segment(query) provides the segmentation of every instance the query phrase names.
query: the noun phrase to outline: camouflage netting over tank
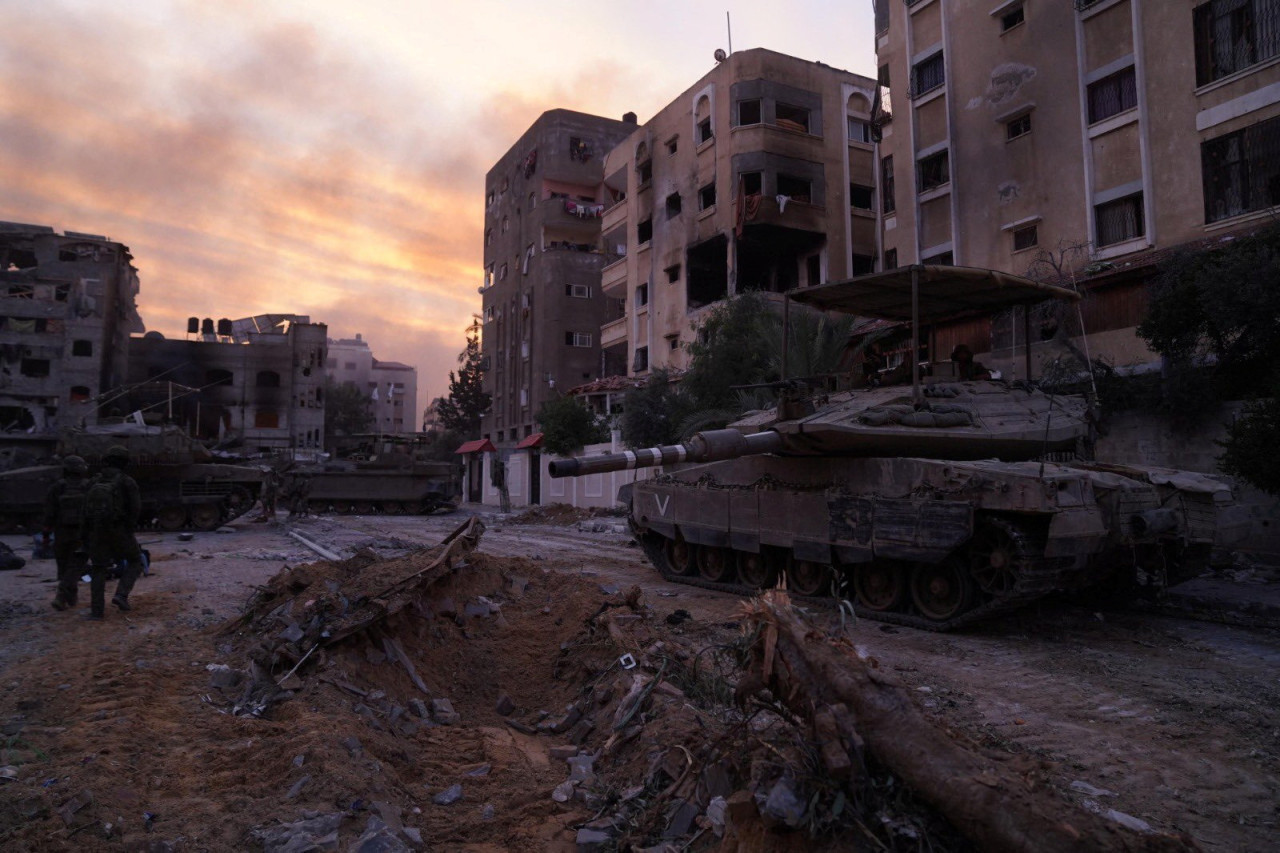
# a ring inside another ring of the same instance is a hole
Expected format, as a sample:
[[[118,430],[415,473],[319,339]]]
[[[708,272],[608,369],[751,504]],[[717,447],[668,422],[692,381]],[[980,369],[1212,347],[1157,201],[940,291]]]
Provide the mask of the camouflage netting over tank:
[[[131,424],[114,425],[64,430],[59,437],[58,455],[79,455],[92,464],[99,463],[110,446],[119,445],[128,448],[133,463],[159,462],[183,464],[211,461],[212,457],[208,450],[175,426],[142,426]]]

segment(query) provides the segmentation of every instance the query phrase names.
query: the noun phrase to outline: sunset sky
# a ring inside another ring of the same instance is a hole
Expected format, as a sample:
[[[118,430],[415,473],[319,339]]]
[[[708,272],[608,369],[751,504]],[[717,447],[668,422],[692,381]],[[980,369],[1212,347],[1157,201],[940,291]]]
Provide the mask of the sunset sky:
[[[328,324],[331,338],[363,333],[377,357],[418,366],[420,408],[444,392],[471,315],[480,309],[484,174],[542,111],[563,107],[617,118],[634,110],[642,123],[712,68],[715,48],[728,48],[725,12],[732,14],[733,49],[764,47],[873,76],[872,2],[630,2],[562,3],[281,0],[0,0],[0,219],[106,235],[131,247],[141,279],[140,310],[148,329],[181,338],[187,316],[232,318],[267,312],[303,313]]]

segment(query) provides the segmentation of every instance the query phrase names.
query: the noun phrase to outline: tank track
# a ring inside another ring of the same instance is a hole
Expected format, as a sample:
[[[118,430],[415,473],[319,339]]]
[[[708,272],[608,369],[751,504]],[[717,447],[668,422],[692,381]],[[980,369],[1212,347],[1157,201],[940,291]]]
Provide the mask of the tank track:
[[[996,597],[991,598],[949,619],[936,621],[911,612],[871,610],[854,602],[855,613],[861,618],[937,632],[945,632],[963,628],[998,615],[1016,610],[1067,586],[1071,575],[1072,561],[1053,558],[1026,556],[1044,553],[1044,538],[1012,525],[1008,533],[1017,543],[1022,556],[1016,561],[1017,581],[1012,589]],[[660,534],[635,530],[633,525],[633,530],[647,557],[666,581],[750,598],[759,591],[743,584],[710,581],[695,574],[683,575],[674,571],[668,561],[663,544],[667,540]],[[801,595],[791,592],[791,598],[809,605],[833,608],[837,605],[834,596]]]

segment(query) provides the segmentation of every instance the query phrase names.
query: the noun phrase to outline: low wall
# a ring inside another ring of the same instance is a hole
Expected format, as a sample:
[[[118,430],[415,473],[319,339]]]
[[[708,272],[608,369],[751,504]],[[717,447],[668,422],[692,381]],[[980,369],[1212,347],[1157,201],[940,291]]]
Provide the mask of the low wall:
[[[1189,433],[1176,432],[1161,418],[1149,413],[1124,411],[1108,418],[1108,434],[1099,439],[1096,448],[1097,460],[1108,462],[1146,464],[1209,473],[1220,473],[1216,459],[1223,452],[1216,442],[1225,438],[1227,426],[1240,415],[1244,404],[1230,403],[1223,406],[1199,428]],[[1237,505],[1229,514],[1230,519],[1244,527],[1243,537],[1235,546],[1246,551],[1280,555],[1280,499],[1238,482],[1236,492]]]

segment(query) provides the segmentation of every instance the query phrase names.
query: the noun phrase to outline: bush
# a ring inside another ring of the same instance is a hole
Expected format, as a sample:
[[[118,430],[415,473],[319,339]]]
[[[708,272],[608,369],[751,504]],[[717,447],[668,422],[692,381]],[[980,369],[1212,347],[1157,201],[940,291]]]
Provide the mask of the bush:
[[[586,406],[575,397],[561,397],[544,402],[537,415],[543,434],[542,446],[551,453],[569,455],[586,445],[609,440],[609,431]]]

